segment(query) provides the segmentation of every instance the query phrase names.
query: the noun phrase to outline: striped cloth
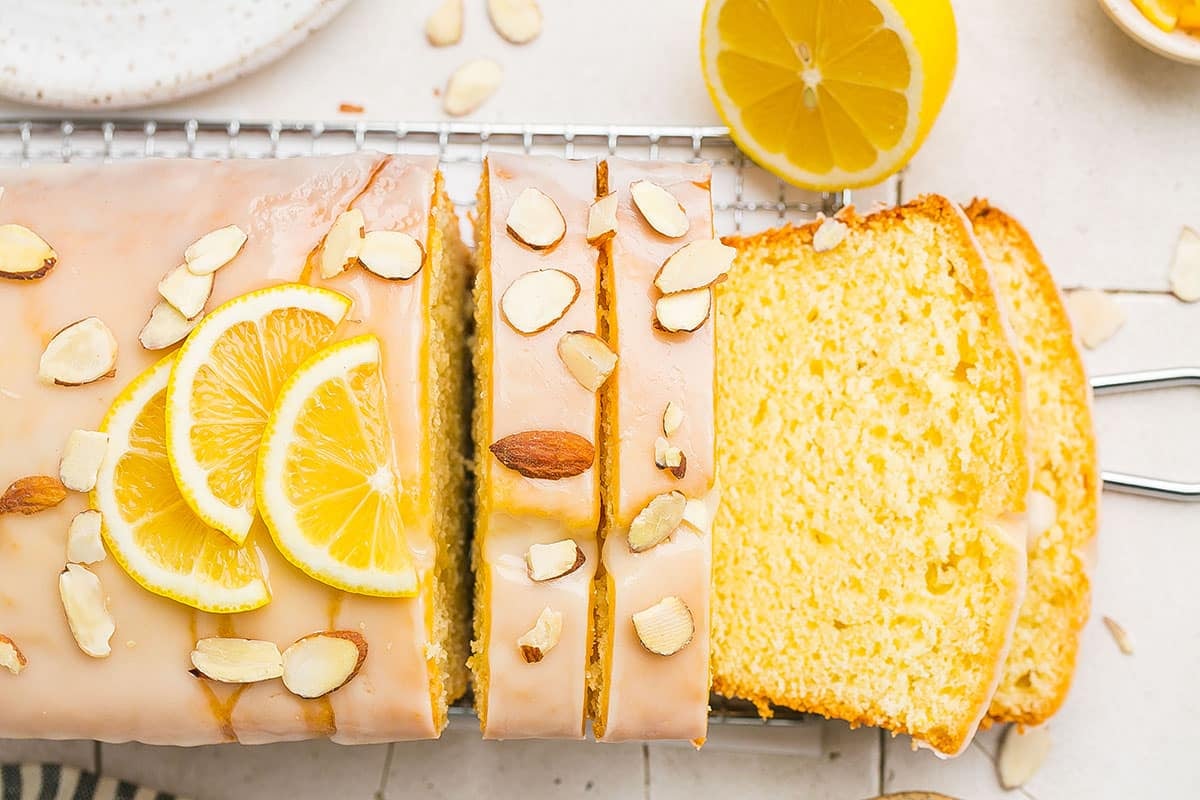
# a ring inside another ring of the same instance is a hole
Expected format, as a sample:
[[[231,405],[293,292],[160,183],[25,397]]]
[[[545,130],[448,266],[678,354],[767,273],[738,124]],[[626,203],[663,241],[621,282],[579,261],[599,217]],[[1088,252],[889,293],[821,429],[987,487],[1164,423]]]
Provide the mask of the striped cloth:
[[[128,782],[108,777],[100,777],[94,773],[59,764],[43,763],[27,763],[23,764],[0,764],[0,800],[185,800],[174,795],[140,787]]]

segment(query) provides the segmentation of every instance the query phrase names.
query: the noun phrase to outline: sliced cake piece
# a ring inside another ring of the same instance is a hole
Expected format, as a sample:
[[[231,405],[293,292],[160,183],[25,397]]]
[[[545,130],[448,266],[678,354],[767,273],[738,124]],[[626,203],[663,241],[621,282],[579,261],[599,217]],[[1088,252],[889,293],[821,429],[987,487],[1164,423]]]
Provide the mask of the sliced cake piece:
[[[711,581],[711,520],[716,510],[713,403],[715,321],[711,285],[722,278],[734,253],[714,240],[709,165],[630,161],[613,158],[601,164],[601,195],[597,212],[615,200],[615,231],[603,246],[602,277],[605,337],[619,362],[603,393],[603,571],[597,582],[597,659],[592,671],[592,713],[597,740],[687,739],[700,744],[706,736],[709,692],[709,629]]]
[[[713,669],[716,692],[752,700],[764,714],[776,704],[907,734],[947,755],[966,747],[991,701],[1010,642],[1025,582],[1025,509],[1029,472],[1020,365],[984,260],[961,211],[942,197],[928,196],[893,209],[727,240],[740,251],[729,280],[718,287],[717,391],[718,467],[724,494],[714,529]]]
[[[580,738],[584,735],[586,672],[591,646],[591,587],[598,561],[599,493],[595,454],[598,420],[597,376],[587,370],[598,330],[596,250],[586,240],[589,208],[595,196],[596,162],[492,153],[486,161],[479,194],[477,229],[475,421],[477,498],[474,561],[477,586],[473,667],[475,703],[485,738]]]
[[[1074,672],[1079,633],[1087,619],[1090,601],[1089,559],[1097,529],[1100,482],[1091,409],[1091,391],[1063,302],[1050,273],[1027,232],[1017,221],[984,200],[976,200],[965,210],[992,269],[1006,315],[1016,335],[1027,386],[1034,491],[1029,504],[1030,535],[1027,590],[1003,676],[988,714],[995,720],[1038,725],[1055,713],[1064,700]]]

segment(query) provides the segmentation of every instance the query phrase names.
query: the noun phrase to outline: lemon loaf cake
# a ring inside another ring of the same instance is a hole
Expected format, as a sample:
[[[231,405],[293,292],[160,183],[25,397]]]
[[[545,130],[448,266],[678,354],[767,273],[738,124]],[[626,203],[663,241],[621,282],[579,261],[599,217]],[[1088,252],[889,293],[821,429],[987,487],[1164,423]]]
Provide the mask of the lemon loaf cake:
[[[475,703],[485,738],[582,738],[585,724],[586,670],[591,649],[592,583],[598,560],[599,487],[596,468],[598,389],[609,355],[597,335],[597,253],[587,240],[588,211],[595,197],[596,162],[493,153],[486,160],[479,193],[477,225],[476,326],[476,530],[475,534],[476,610],[472,664]]]
[[[904,206],[861,217],[850,211],[833,220],[726,240],[739,251],[729,279],[717,289],[717,461],[723,492],[714,528],[713,678],[715,692],[753,701],[765,715],[775,704],[912,735],[916,741],[951,756],[965,748],[989,706],[1008,650],[1025,584],[1025,505],[1030,483],[1020,366],[987,267],[963,213],[942,197],[926,196]]]
[[[149,160],[123,164],[51,166],[0,171],[0,410],[0,667],[0,737],[77,738],[183,745],[328,737],[346,743],[435,737],[446,723],[447,705],[466,689],[469,618],[465,544],[466,358],[469,265],[435,159],[363,153],[347,157],[225,162]]]
[[[980,199],[965,209],[995,276],[1003,307],[1015,333],[1028,389],[1033,488],[1029,504],[1028,586],[1003,676],[988,713],[992,719],[1038,725],[1056,712],[1065,698],[1074,671],[1079,634],[1088,616],[1090,600],[1088,557],[1097,530],[1100,481],[1092,419],[1089,384],[1062,300],[1050,273],[1026,231],[1016,220]]]
[[[601,249],[605,339],[617,357],[615,372],[603,389],[603,484],[602,571],[597,583],[597,653],[591,681],[594,729],[597,740],[688,739],[700,744],[706,736],[709,692],[709,630],[711,582],[711,520],[717,505],[714,466],[713,396],[715,323],[711,288],[728,270],[734,251],[714,239],[709,167],[705,164],[647,163],[613,158],[603,163],[594,237],[608,237]]]

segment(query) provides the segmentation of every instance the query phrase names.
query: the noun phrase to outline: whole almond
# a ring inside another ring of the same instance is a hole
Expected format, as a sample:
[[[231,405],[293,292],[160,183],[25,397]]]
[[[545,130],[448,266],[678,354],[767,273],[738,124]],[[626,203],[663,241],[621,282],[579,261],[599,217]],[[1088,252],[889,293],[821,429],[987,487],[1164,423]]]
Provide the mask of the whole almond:
[[[595,449],[592,443],[585,438],[572,432],[548,430],[531,430],[508,435],[493,443],[489,448],[500,463],[528,478],[557,480],[581,474],[591,467],[595,458]]]
[[[47,476],[28,476],[13,482],[0,497],[0,514],[17,513],[28,515],[40,512],[58,505],[67,497],[67,489],[58,478]]]

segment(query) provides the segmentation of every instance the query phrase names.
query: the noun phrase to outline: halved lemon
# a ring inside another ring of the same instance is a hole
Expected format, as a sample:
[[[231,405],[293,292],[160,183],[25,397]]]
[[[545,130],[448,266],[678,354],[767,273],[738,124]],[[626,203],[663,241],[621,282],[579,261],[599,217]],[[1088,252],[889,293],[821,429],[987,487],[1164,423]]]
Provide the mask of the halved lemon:
[[[701,60],[705,80],[712,99],[738,145],[759,164],[797,186],[824,191],[875,184],[902,168],[923,142],[943,104],[953,77],[956,61],[956,28],[949,0],[707,0],[701,31]]]
[[[254,470],[263,432],[279,391],[294,370],[329,340],[350,308],[351,300],[338,292],[297,284],[285,284],[239,296],[214,310],[194,329],[180,349],[167,389],[167,449],[174,478],[190,508],[203,520],[239,544],[246,539],[255,515]]]
[[[288,379],[271,414],[259,456],[256,484],[258,508],[280,552],[301,570],[317,580],[346,591],[377,596],[414,596],[419,588],[412,554],[405,533],[404,503],[386,404],[379,339],[368,334],[335,344],[313,356]]]
[[[207,612],[232,613],[261,607],[271,600],[259,550],[251,542],[240,546],[199,519],[186,504],[175,483],[167,457],[165,403],[168,378],[175,361],[175,354],[150,367],[119,394],[100,427],[111,439],[89,501],[102,515],[102,536],[116,560],[134,580],[149,591]]]

